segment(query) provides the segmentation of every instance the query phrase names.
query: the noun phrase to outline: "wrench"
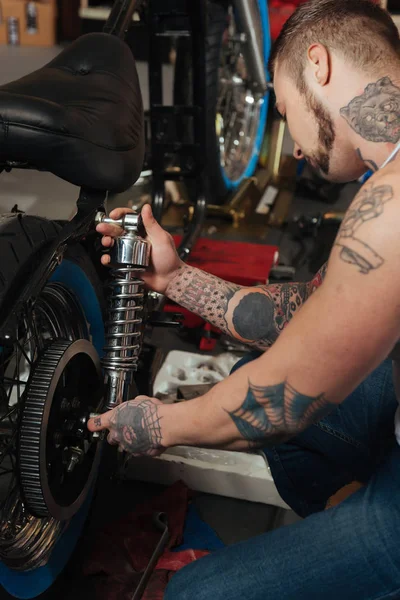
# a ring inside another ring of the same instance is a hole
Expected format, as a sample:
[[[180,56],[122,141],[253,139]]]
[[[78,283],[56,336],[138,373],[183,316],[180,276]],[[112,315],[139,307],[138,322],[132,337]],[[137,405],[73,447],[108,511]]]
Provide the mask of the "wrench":
[[[162,532],[160,539],[152,555],[148,564],[134,593],[131,600],[140,600],[156,564],[163,552],[169,539],[170,535],[168,525],[168,519],[165,513],[160,512],[153,515],[153,522],[157,529]]]

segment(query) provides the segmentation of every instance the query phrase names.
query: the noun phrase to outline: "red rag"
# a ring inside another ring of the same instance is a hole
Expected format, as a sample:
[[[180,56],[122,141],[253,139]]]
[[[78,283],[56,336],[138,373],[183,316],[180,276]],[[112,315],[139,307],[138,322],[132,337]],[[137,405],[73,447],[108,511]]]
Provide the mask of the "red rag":
[[[185,566],[196,560],[210,553],[204,551],[188,549],[180,552],[165,552],[158,562],[156,567],[149,581],[143,596],[141,600],[163,600],[165,590],[172,576],[178,571]]]

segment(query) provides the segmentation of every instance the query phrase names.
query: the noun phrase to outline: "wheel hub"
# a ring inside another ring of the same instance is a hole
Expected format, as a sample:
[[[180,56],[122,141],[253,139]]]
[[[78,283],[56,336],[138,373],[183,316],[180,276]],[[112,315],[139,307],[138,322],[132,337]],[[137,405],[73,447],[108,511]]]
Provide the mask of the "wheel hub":
[[[67,521],[78,511],[85,499],[96,472],[100,451],[98,444],[94,443],[86,426],[90,413],[97,410],[102,399],[103,384],[99,358],[93,346],[86,340],[73,341],[58,341],[51,344],[37,361],[30,380],[22,413],[18,447],[21,487],[27,508],[36,517],[51,517],[59,521]]]

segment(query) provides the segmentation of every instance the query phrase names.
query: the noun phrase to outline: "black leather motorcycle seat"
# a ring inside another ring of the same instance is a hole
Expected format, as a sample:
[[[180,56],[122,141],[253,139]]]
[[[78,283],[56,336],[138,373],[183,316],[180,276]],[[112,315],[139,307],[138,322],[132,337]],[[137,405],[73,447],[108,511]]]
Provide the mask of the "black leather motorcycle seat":
[[[118,38],[102,33],[93,33],[81,37],[69,46],[47,65],[29,75],[0,87],[0,164],[24,163],[29,167],[52,172],[57,176],[75,185],[96,190],[117,192],[124,191],[137,180],[143,165],[144,155],[144,119],[141,93],[134,58],[128,46]]]

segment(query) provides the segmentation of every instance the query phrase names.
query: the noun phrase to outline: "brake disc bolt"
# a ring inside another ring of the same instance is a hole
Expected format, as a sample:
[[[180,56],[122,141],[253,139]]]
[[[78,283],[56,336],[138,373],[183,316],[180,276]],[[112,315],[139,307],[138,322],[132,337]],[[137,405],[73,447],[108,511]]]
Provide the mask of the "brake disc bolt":
[[[57,431],[54,433],[53,440],[55,445],[58,449],[60,447],[63,439],[63,436],[61,432]]]
[[[77,465],[82,462],[84,455],[83,451],[79,448],[71,448],[70,451],[71,452],[68,466],[67,467],[67,472],[70,473],[74,470]]]
[[[63,429],[68,432],[72,432],[75,427],[75,421],[70,419],[68,420],[66,420],[63,425]]]
[[[61,411],[65,412],[69,412],[71,409],[71,402],[66,398],[64,398],[61,403],[60,407]]]

